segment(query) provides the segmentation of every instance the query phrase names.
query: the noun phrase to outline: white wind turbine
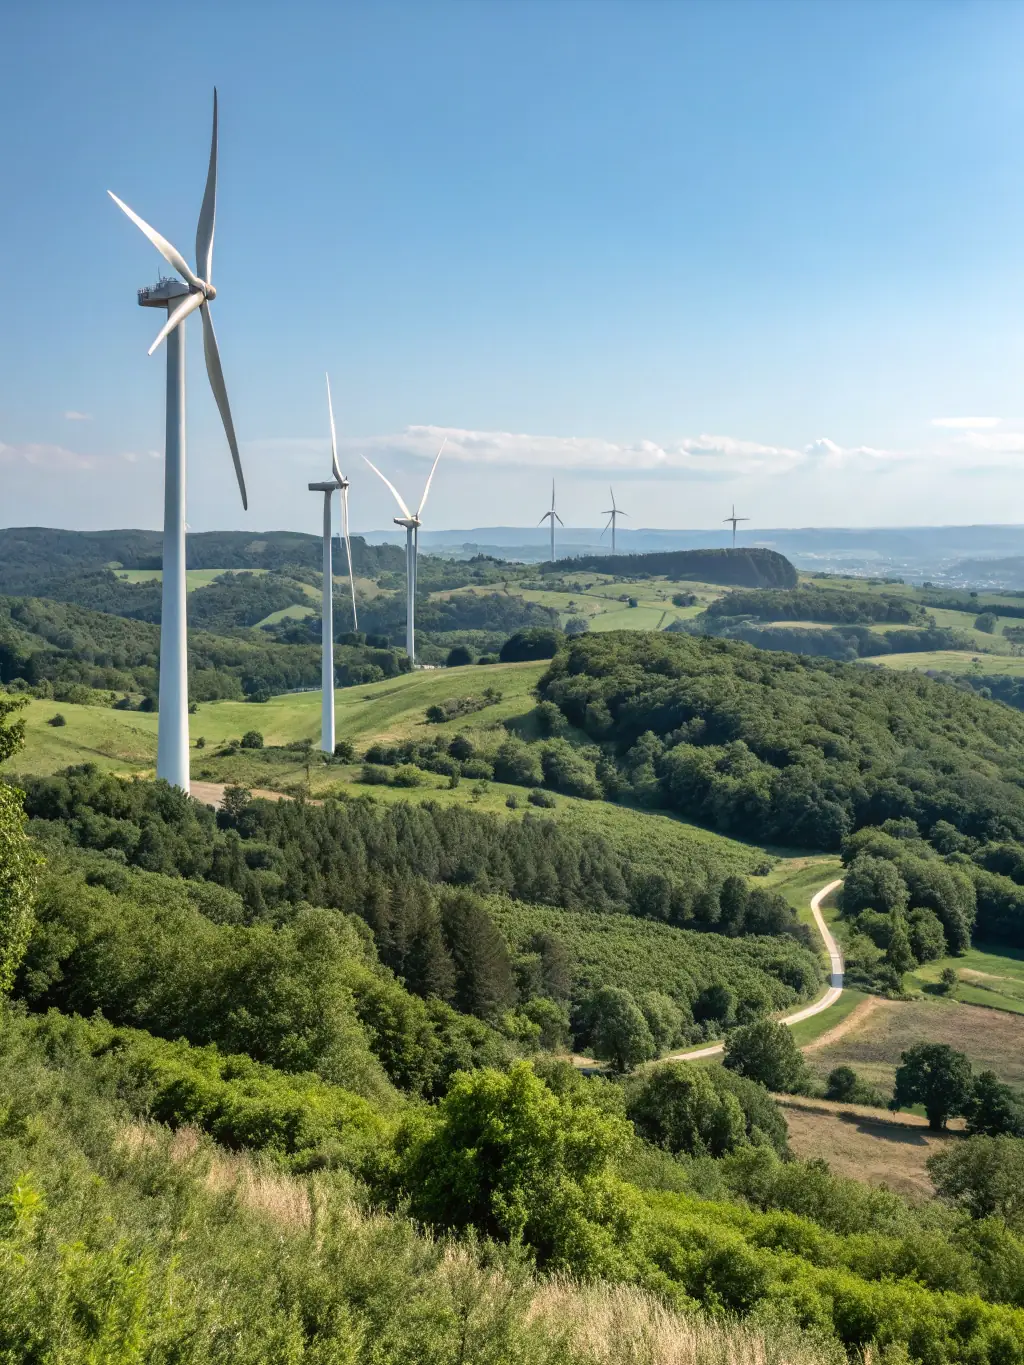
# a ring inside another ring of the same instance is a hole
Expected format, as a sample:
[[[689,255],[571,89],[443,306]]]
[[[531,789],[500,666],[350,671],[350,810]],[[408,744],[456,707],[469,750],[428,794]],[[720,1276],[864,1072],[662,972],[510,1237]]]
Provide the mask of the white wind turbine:
[[[395,487],[377,467],[366,456],[361,457],[388,487],[395,498],[403,515],[393,519],[396,524],[405,528],[407,536],[407,604],[406,649],[411,662],[415,663],[415,639],[414,620],[418,549],[418,530],[421,525],[421,514],[425,506],[436,467],[447,441],[445,437],[436,455],[425,485],[422,497],[415,513],[411,513]]]
[[[555,482],[553,478],[552,483],[552,495],[551,508],[539,519],[538,526],[550,518],[550,559],[553,563],[555,559],[555,522],[564,527],[564,523],[557,513],[555,506]]]
[[[604,514],[609,516],[609,520],[602,532],[602,539],[604,534],[610,526],[611,530],[611,549],[612,555],[616,555],[616,525],[618,517],[630,515],[617,507],[611,486],[609,490],[612,503],[612,508],[607,510]]]
[[[349,481],[342,474],[338,464],[335,426],[329,379],[326,375],[328,404],[331,435],[332,477],[330,481],[309,483],[308,489],[323,493],[323,562],[322,611],[322,721],[321,748],[324,753],[333,754],[335,746],[334,666],[333,657],[333,588],[331,503],[334,491],[341,490],[343,517],[343,528],[353,612],[353,628],[358,629],[357,611],[349,530],[348,499]]]
[[[211,281],[216,208],[217,156],[217,95],[214,89],[213,128],[207,180],[197,228],[195,272],[176,248],[111,192],[110,197],[140,229],[183,280],[161,277],[156,286],[138,291],[139,306],[167,308],[167,319],[149,350],[150,356],[166,338],[167,360],[164,516],[157,776],[188,792],[190,787],[187,678],[185,542],[186,433],[184,320],[198,308],[201,312],[206,366],[210,385],[221,416],[245,510],[248,498],[209,304],[217,293]]]

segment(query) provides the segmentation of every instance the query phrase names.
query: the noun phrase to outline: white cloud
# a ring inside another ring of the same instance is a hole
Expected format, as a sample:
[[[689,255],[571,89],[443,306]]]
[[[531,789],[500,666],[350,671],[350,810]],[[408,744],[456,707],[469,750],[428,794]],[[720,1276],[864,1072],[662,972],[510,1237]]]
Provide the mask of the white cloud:
[[[54,470],[82,470],[95,468],[99,462],[95,457],[86,456],[56,445],[35,443],[26,443],[11,445],[0,442],[0,464],[11,466],[23,466]]]
[[[68,421],[92,421],[92,415],[74,410],[69,410],[64,412],[64,419]]]
[[[930,425],[938,428],[970,430],[989,429],[998,426],[1001,420],[997,417],[947,417],[931,419]]]
[[[551,469],[593,474],[613,473],[643,477],[680,474],[703,480],[723,480],[748,475],[770,477],[823,467],[876,469],[919,458],[921,452],[878,449],[866,446],[844,447],[824,436],[799,449],[726,435],[704,433],[663,443],[642,439],[632,442],[612,442],[599,437],[571,437],[426,426],[410,426],[400,433],[341,439],[340,454],[349,471],[362,467],[359,455],[366,455],[392,475],[394,460],[433,460],[442,440],[446,440],[443,465],[453,461],[490,467]],[[284,438],[250,443],[254,455],[264,452],[291,460],[303,470],[329,464],[328,442],[321,438]]]

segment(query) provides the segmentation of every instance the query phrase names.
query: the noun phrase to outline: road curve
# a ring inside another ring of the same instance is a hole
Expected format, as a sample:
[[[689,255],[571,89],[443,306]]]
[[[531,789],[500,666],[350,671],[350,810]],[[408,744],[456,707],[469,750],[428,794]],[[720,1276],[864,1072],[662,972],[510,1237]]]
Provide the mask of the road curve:
[[[830,960],[830,986],[819,999],[780,1020],[782,1024],[793,1025],[821,1013],[835,1003],[842,994],[844,965],[842,955],[834,937],[828,928],[820,909],[821,901],[843,883],[841,877],[828,883],[815,893],[810,902],[812,913]],[[724,1042],[719,1042],[702,1048],[671,1054],[660,1059],[662,1061],[689,1061],[720,1054],[724,1049]]]

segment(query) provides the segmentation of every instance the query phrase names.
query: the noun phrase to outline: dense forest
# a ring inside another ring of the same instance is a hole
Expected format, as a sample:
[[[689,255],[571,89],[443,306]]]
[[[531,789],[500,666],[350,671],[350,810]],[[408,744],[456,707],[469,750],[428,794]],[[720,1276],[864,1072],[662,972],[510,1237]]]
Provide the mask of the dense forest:
[[[910,830],[943,859],[970,864],[970,870],[955,875],[945,911],[947,938],[956,946],[968,941],[976,915],[979,934],[1024,943],[1024,900],[1013,877],[1024,879],[1013,852],[1024,840],[1024,720],[1008,709],[917,675],[824,662],[710,638],[613,634],[573,640],[540,682],[540,695],[614,760],[614,777],[605,777],[605,791],[629,793],[741,837],[837,850],[853,832],[869,825]]]
[[[892,628],[880,633],[867,625],[849,624],[817,628],[800,625],[764,624],[742,617],[725,616],[708,611],[695,618],[678,621],[666,628],[670,633],[715,635],[720,638],[740,640],[764,649],[799,653],[847,662],[860,658],[877,658],[887,654],[975,649],[975,642],[969,635],[951,628],[923,625],[919,627]]]
[[[634,579],[646,576],[664,576],[673,580],[691,580],[753,588],[795,588],[797,584],[796,570],[784,556],[773,550],[755,547],[739,549],[714,549],[658,552],[647,554],[587,555],[561,560],[541,566],[541,573],[596,572]]]
[[[44,528],[11,528],[0,530],[0,593],[23,595],[51,596],[50,586],[66,582],[70,577],[111,568],[150,570],[162,568],[162,532],[137,530],[82,532]],[[209,532],[186,534],[186,564],[189,569],[279,569],[290,565],[319,570],[322,563],[322,537],[291,532]],[[404,568],[404,553],[398,546],[368,546],[363,537],[351,537],[355,574],[374,578],[382,572],[401,572]]]

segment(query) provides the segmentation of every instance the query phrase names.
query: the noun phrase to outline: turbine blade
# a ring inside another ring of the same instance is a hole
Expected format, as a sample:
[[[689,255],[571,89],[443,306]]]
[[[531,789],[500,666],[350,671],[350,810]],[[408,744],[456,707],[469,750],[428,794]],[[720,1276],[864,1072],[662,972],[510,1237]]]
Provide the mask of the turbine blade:
[[[172,330],[176,327],[190,314],[202,305],[205,300],[204,295],[199,292],[192,292],[185,298],[169,313],[166,321],[149,349],[148,354],[152,355]]]
[[[349,528],[348,490],[347,486],[341,489],[343,520],[343,529],[345,542],[353,615],[353,629],[358,630],[357,611]]]
[[[447,442],[447,437],[445,437],[438,451],[427,479],[424,490],[416,515],[419,516],[425,505],[429,492],[432,480],[439,460]]]
[[[367,457],[361,456],[364,460],[375,473],[377,474],[390,490],[394,496],[405,518],[411,519],[411,513],[395,487],[371,461]]]
[[[238,447],[226,389],[215,333],[208,305],[204,298],[201,308],[205,358],[210,385],[220,413],[232,458],[244,509],[247,510],[247,495]]]
[[[601,533],[601,537],[602,539],[609,528],[612,524],[612,519],[610,515],[609,519]]]
[[[136,225],[152,243],[168,263],[190,284],[197,289],[202,289],[202,282],[188,265],[178,250],[153,228],[136,214],[112,192],[108,191],[109,196]]]
[[[552,514],[549,512],[545,512],[539,520],[537,524],[538,526],[542,524],[544,520],[548,519]]]
[[[559,525],[564,527],[564,523],[559,515],[555,511],[553,514],[557,520]]]
[[[212,282],[212,261],[216,208],[218,128],[217,92],[214,87],[212,137],[207,180],[197,228],[196,245],[196,268],[207,282]]]
[[[329,375],[326,375],[327,393],[331,434],[332,471],[335,479],[340,486],[343,482],[337,459],[336,438],[335,424],[329,379]]]

